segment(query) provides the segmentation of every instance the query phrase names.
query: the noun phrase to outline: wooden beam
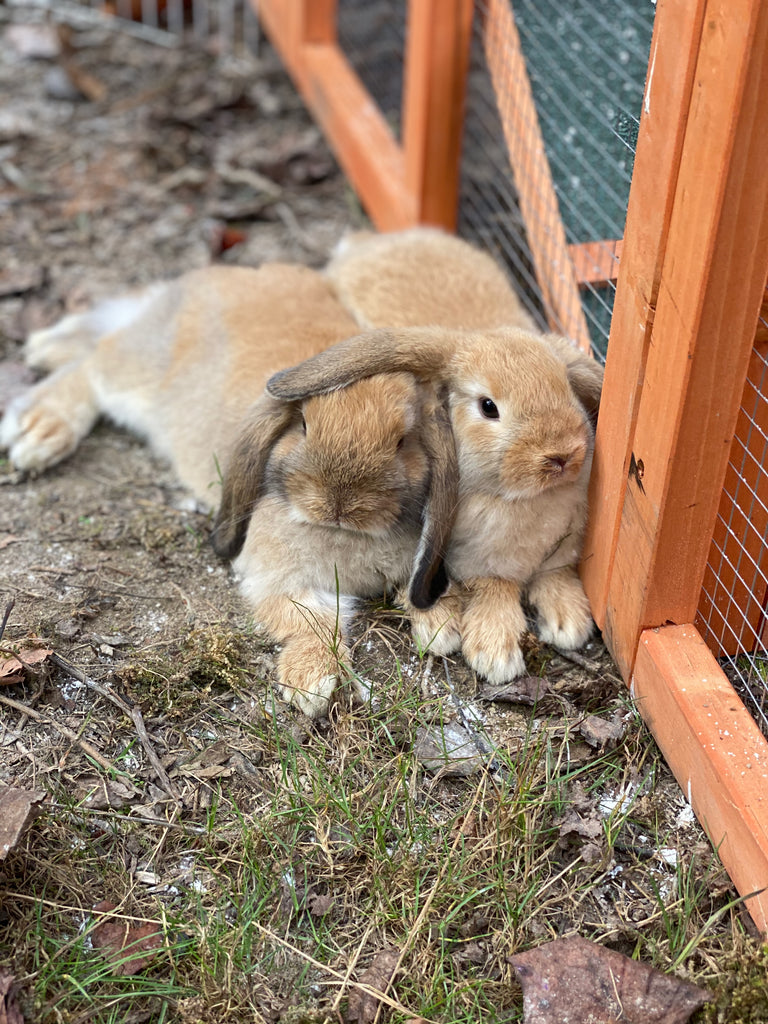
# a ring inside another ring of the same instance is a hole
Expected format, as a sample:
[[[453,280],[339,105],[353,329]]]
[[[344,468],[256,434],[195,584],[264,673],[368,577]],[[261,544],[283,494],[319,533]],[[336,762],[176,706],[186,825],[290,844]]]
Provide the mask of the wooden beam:
[[[708,0],[696,73],[696,90],[691,104],[633,440],[629,474],[609,588],[604,627],[605,639],[625,678],[630,674],[640,634],[647,626],[694,621],[768,269],[768,103],[768,6],[761,0]]]
[[[590,513],[582,563],[582,577],[597,624],[604,625],[609,586],[630,464],[639,397],[657,298],[691,95],[706,0],[658,0],[629,200],[606,364],[602,404],[598,422],[590,490]]]
[[[559,207],[520,41],[509,0],[488,0],[483,34],[486,57],[525,224],[526,232],[547,317],[552,329],[569,336],[585,351],[591,351],[591,341],[567,244]]]
[[[338,0],[303,0],[301,27],[300,31],[302,42],[313,44],[335,44],[337,40],[337,8]]]
[[[406,186],[416,199],[418,221],[455,231],[458,209],[461,146],[464,117],[464,105],[475,0],[410,0],[408,7],[403,104],[403,129]]]
[[[619,263],[623,247],[623,239],[619,239],[569,244],[568,249],[572,261],[577,282],[581,286],[590,285],[594,287],[603,287],[617,280]]]
[[[301,37],[306,25],[314,25],[313,31],[320,31],[321,21],[304,19],[304,4],[310,0],[259,0],[258,11],[266,32],[281,56],[303,98],[322,130],[348,178],[359,195],[376,226],[381,230],[395,230],[411,226],[417,222],[417,205],[405,182],[405,163],[402,151],[380,111],[341,51],[335,43],[305,43]],[[331,5],[324,0],[326,14]]]
[[[682,625],[644,631],[641,636],[631,686],[636,705],[651,730],[682,789],[741,896],[768,888],[768,744],[693,625]],[[746,901],[746,906],[761,933],[768,933],[768,892],[764,891]]]

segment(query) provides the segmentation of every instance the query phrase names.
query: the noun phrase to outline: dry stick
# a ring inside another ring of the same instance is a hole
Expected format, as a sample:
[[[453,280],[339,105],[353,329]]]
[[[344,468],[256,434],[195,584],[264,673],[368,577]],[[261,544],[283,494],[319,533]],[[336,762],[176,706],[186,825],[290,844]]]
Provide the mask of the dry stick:
[[[344,982],[345,978],[343,974],[317,960],[307,953],[293,945],[271,930],[262,925],[254,920],[253,924],[264,934],[293,953],[340,982]],[[401,1003],[373,986],[349,980],[346,983],[383,1003],[405,1015],[407,1019],[412,1020],[416,1019],[416,1014]],[[426,1024],[436,1024],[427,1018],[419,1017],[418,1019]]]
[[[60,668],[69,673],[89,688],[114,704],[124,714],[133,721],[140,742],[161,784],[171,798],[179,804],[180,800],[178,792],[171,782],[153,747],[147,732],[140,709],[135,706],[131,706],[122,698],[109,689],[86,676],[82,671],[57,654],[53,654],[52,659]]]
[[[2,640],[9,617],[15,605],[15,598],[12,598],[7,605],[0,626],[0,640]]]
[[[88,741],[80,739],[75,732],[67,727],[56,722],[52,717],[41,714],[24,704],[4,696],[0,696],[0,702],[36,720],[50,725],[73,743],[77,745],[107,771],[130,779],[129,774],[119,769],[108,760],[94,747]]]
[[[351,976],[356,966],[360,956],[370,935],[375,925],[371,922],[366,929],[362,938],[347,967],[346,973],[339,987],[339,991],[331,1009],[331,1014],[336,1014],[346,991],[347,987],[350,983]]]

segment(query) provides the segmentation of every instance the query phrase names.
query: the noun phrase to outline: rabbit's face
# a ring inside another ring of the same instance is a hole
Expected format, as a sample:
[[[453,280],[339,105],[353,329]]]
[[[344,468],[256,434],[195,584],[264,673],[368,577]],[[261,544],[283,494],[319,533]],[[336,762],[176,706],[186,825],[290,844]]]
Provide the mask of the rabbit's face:
[[[590,446],[590,433],[583,408],[577,401],[569,385],[565,366],[541,345],[532,344],[528,337],[522,345],[512,335],[504,337],[504,343],[489,350],[487,346],[471,346],[454,360],[455,375],[451,393],[451,416],[456,438],[463,492],[484,492],[510,500],[534,495],[576,479],[582,468]]]
[[[308,399],[298,407],[296,421],[275,446],[268,473],[268,488],[272,480],[290,503],[290,514],[295,520],[332,528],[382,535],[401,525],[418,528],[429,481],[429,464],[421,439],[422,407],[425,389],[408,373],[374,376],[337,392]]]

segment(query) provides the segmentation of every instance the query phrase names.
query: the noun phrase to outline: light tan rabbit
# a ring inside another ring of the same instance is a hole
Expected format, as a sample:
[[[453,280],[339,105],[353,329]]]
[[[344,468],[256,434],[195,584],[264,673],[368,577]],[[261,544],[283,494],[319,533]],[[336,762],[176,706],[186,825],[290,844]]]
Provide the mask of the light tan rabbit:
[[[412,323],[433,323],[442,326],[374,330],[346,341],[302,365],[279,374],[268,383],[269,393],[289,400],[317,392],[319,376],[339,387],[376,372],[405,370],[447,386],[460,467],[460,501],[445,564],[455,585],[436,606],[414,620],[414,633],[421,644],[430,640],[436,654],[461,648],[470,666],[493,682],[506,681],[525,671],[520,639],[526,623],[522,602],[525,597],[536,607],[540,638],[566,650],[582,645],[593,631],[589,607],[577,573],[587,509],[586,497],[593,436],[589,420],[597,416],[602,378],[602,368],[563,339],[518,327],[499,328],[499,323],[520,313],[519,304],[502,273],[467,244],[429,228],[392,234],[351,239],[325,272],[359,323],[375,326],[404,321],[405,279],[413,285],[406,318]],[[395,309],[389,308],[389,295],[396,297]],[[444,329],[473,326],[482,330]],[[368,286],[378,272],[377,287]],[[473,305],[471,295],[484,295]]]
[[[356,329],[320,275],[304,267],[275,264],[252,269],[209,267],[103,304],[29,337],[28,361],[54,372],[12,404],[0,426],[0,441],[20,469],[42,470],[72,453],[101,413],[145,436],[200,501],[219,508],[212,537],[218,553],[234,557],[243,592],[257,619],[282,646],[277,669],[283,694],[309,715],[322,715],[349,655],[346,641],[356,597],[377,596],[408,581],[416,605],[430,605],[447,585],[441,559],[456,502],[456,456],[447,413],[434,388],[405,371],[363,381],[335,394],[294,403],[278,402],[263,392],[269,374],[328,346]],[[218,466],[223,470],[223,488],[218,485]]]

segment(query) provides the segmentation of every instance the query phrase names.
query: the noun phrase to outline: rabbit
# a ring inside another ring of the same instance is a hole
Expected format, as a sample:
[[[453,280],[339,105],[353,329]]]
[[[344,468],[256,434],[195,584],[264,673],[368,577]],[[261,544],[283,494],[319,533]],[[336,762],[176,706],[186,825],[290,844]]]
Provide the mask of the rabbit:
[[[271,378],[267,391],[287,401],[319,393],[316,380],[321,376],[338,388],[372,373],[404,370],[448,388],[450,415],[459,457],[459,504],[445,561],[453,586],[439,602],[411,620],[416,640],[441,655],[461,649],[470,667],[493,683],[503,683],[525,672],[520,639],[526,626],[523,599],[535,606],[540,639],[566,650],[585,644],[593,629],[589,605],[577,572],[586,518],[594,423],[599,407],[603,368],[562,338],[533,331],[523,315],[516,326],[499,326],[519,314],[519,303],[500,271],[491,275],[484,257],[466,243],[433,229],[413,229],[391,235],[351,237],[325,270],[339,298],[361,324],[373,328]],[[411,323],[432,326],[386,328],[391,319],[401,325],[406,316]],[[410,306],[407,297],[406,280],[412,283]],[[390,279],[395,302],[387,299]],[[483,295],[482,302],[472,303],[472,294]]]
[[[437,389],[406,371],[362,380],[345,390],[295,403],[280,402],[263,392],[266,379],[279,368],[297,362],[354,332],[356,327],[320,275],[306,267],[270,263],[258,268],[208,267],[107,302],[28,338],[27,361],[52,373],[12,403],[0,425],[0,442],[18,469],[41,471],[71,454],[101,413],[144,436],[156,451],[169,459],[178,477],[200,503],[217,508],[212,537],[216,552],[232,558],[241,591],[257,619],[280,646],[278,681],[283,696],[312,718],[325,714],[342,668],[350,663],[347,639],[357,597],[381,596],[386,588],[407,585],[417,605],[430,606],[448,585],[441,558],[456,505],[457,463],[445,400]]]

